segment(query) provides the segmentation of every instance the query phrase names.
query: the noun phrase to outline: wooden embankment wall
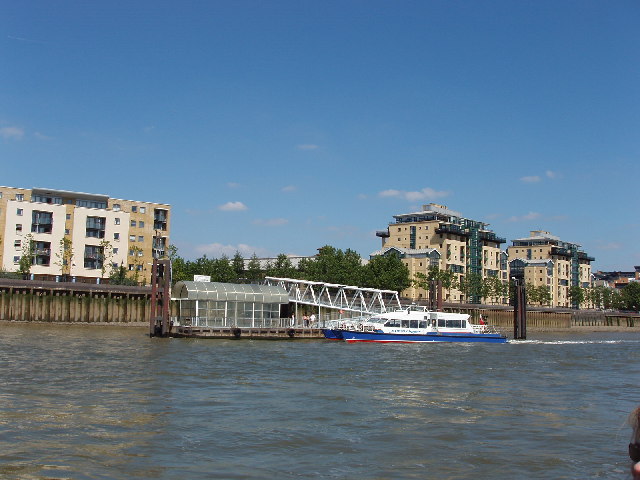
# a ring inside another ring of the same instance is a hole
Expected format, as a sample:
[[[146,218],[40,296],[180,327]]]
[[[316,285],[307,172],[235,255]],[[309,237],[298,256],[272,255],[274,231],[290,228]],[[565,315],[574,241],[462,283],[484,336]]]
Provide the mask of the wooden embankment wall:
[[[535,307],[527,309],[526,316],[527,328],[538,329],[569,329],[573,327],[640,327],[640,315],[588,310],[552,309]],[[513,307],[507,307],[483,305],[466,305],[445,304],[444,311],[466,313],[472,316],[474,323],[478,322],[480,314],[491,325],[504,329],[513,329]]]
[[[150,303],[151,291],[150,287],[136,287],[84,284],[83,283],[11,280],[0,279],[0,320],[84,323],[113,323],[128,324],[148,322],[150,311]]]

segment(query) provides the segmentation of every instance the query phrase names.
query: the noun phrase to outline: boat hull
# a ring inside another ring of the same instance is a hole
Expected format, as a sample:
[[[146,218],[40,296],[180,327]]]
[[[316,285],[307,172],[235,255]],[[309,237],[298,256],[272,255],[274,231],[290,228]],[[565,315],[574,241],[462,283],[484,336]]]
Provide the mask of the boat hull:
[[[468,333],[448,333],[410,334],[396,334],[377,332],[369,332],[340,330],[341,338],[349,343],[362,342],[391,343],[415,343],[438,342],[469,342],[500,343],[507,343],[507,339],[504,335],[484,333],[480,334]]]
[[[343,330],[336,329],[332,329],[326,328],[328,329],[323,329],[323,332],[325,339],[334,340],[343,340],[342,331]]]

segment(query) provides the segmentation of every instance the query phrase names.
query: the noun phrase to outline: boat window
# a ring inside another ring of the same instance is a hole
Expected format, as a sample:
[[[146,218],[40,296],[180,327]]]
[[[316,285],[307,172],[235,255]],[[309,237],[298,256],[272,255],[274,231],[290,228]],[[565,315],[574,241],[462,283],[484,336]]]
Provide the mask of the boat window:
[[[438,327],[444,327],[448,326],[446,324],[446,320],[444,319],[438,319]]]
[[[419,321],[417,320],[410,320],[410,328],[418,328],[419,324]]]
[[[408,328],[409,326],[409,320],[402,320],[401,323],[403,328]]]
[[[388,320],[385,324],[386,327],[398,327],[400,326],[400,322],[397,320]]]
[[[423,320],[419,322],[419,328],[428,328],[428,322]]]
[[[447,320],[446,323],[446,327],[449,328],[462,328],[462,321],[460,320]]]

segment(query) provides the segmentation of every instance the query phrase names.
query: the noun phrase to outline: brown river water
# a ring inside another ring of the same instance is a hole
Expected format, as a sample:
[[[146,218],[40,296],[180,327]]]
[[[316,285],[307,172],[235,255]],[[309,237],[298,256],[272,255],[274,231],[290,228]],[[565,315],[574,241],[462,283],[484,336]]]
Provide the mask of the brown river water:
[[[630,431],[624,420],[640,400],[640,333],[531,333],[528,340],[506,344],[350,344],[323,340],[208,340],[148,338],[146,329],[0,323],[0,479],[439,479],[539,479],[629,478],[626,451]]]

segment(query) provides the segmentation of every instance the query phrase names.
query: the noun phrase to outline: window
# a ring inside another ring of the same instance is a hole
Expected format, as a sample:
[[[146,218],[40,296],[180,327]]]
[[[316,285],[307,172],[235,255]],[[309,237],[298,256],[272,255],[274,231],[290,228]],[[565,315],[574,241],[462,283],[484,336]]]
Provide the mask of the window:
[[[106,209],[107,205],[106,202],[97,201],[83,200],[76,200],[76,206],[81,207],[100,209]]]
[[[16,212],[17,216],[22,216],[23,214],[23,209],[18,208]]]
[[[71,218],[71,214],[66,214],[66,220],[70,220]]]
[[[144,228],[144,221],[139,221],[138,223],[138,227],[140,228]]]
[[[121,208],[120,204],[113,204],[113,211],[117,211],[116,212],[121,210]]]
[[[52,212],[40,211],[34,210],[32,213],[32,217],[31,232],[36,233],[52,233],[53,214]]]
[[[119,241],[120,239],[120,233],[116,232],[115,232],[113,237],[115,241]]]
[[[138,236],[138,242],[144,242],[144,236]]]
[[[128,270],[131,271],[135,270],[134,269],[134,265],[133,264],[129,264],[128,266]]]
[[[114,218],[114,224],[116,225],[120,225],[120,218]]]
[[[138,212],[137,211],[137,206],[132,206],[131,208],[131,212],[134,213]]]
[[[16,233],[21,233],[22,231],[22,224],[16,224]]]
[[[146,207],[140,207],[140,212],[141,214],[145,214],[146,212]]]
[[[24,199],[24,195],[22,194],[16,194],[15,196],[15,200],[18,201],[23,201]]]
[[[113,254],[116,255],[118,254],[119,248],[116,247],[112,249]]]
[[[69,235],[70,234],[70,230],[69,229],[65,229],[65,235]]]
[[[14,247],[16,250],[20,250],[21,248],[21,240],[15,240],[14,243]]]
[[[0,200],[2,198],[3,194],[4,193],[0,192]]]
[[[143,251],[141,250],[138,251],[138,256],[141,257],[143,256]]]
[[[137,226],[137,222],[135,220],[131,220],[130,225],[131,227],[135,227]]]
[[[86,237],[101,238],[105,237],[106,217],[87,217],[86,222]]]
[[[20,260],[21,257],[19,256],[14,256],[13,259],[14,264],[19,264]]]
[[[129,241],[134,242],[136,241],[136,236],[134,235],[130,235],[129,240]]]
[[[101,269],[103,264],[103,248],[99,246],[90,245],[86,245],[84,255],[84,268],[91,269]]]

